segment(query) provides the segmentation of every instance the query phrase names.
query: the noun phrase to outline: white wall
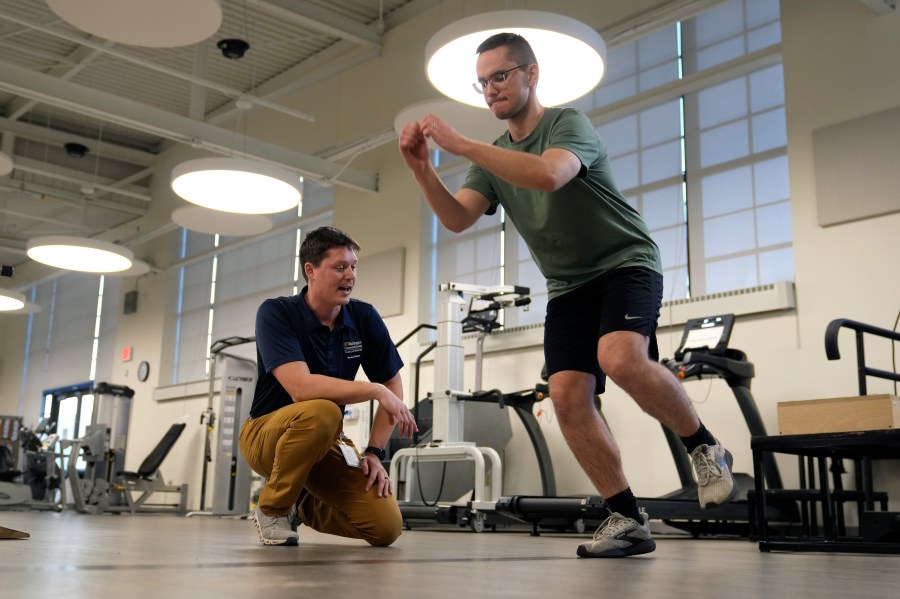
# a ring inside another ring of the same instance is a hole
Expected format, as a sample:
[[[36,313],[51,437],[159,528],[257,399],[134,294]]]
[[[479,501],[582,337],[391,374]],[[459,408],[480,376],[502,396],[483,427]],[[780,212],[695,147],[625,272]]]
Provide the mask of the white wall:
[[[825,359],[822,338],[828,321],[844,316],[890,329],[900,306],[900,213],[822,229],[817,224],[811,139],[813,130],[900,105],[900,80],[893,57],[900,56],[900,15],[877,16],[860,2],[841,0],[785,0],[782,4],[783,45],[797,288],[797,309],[791,313],[739,320],[731,344],[745,351],[757,367],[753,390],[768,429],[776,432],[776,404],[781,401],[854,395],[856,383],[852,334],[841,335],[842,361],[832,364]],[[382,56],[283,102],[317,115],[317,127],[265,111],[248,118],[248,132],[306,152],[337,145],[389,127],[401,107],[436,96],[423,77],[422,50],[430,35],[450,20],[461,17],[469,3],[447,2],[386,34]],[[378,194],[336,188],[334,223],[357,237],[366,255],[402,246],[406,249],[404,314],[387,319],[391,332],[397,339],[418,324],[418,294],[425,291],[419,280],[419,225],[424,207],[417,188],[392,143],[355,159],[352,165],[380,173]],[[197,423],[202,406],[197,400],[154,403],[151,392],[167,350],[164,346],[165,275],[142,279],[139,310],[135,315],[121,316],[115,347],[134,346],[136,362],[147,358],[154,368],[148,383],[136,382],[134,362],[112,364],[112,381],[136,389],[126,466],[135,468],[175,418]],[[626,472],[637,495],[655,495],[672,490],[679,484],[659,426],[613,386],[603,398],[604,412],[622,447]],[[703,420],[734,452],[737,471],[750,471],[749,435],[725,383],[705,380],[686,384]],[[539,345],[508,352],[488,353],[484,368],[484,387],[518,391],[536,383],[543,360]],[[23,317],[0,316],[0,413],[16,414],[24,333]],[[600,30],[649,8],[657,2],[617,0],[601,4],[582,2],[531,2],[527,8],[551,10],[577,16]],[[553,455],[559,495],[594,492],[565,446],[548,401],[540,418]],[[505,493],[537,493],[540,489],[529,441],[513,418],[514,438],[506,452]],[[168,479],[199,486],[200,426],[179,442],[162,470]],[[154,182],[154,218],[163,218],[174,208],[165,175]],[[889,344],[873,342],[867,349],[872,366],[891,370]],[[169,259],[160,239],[138,250],[165,266]],[[681,331],[663,331],[660,336],[661,355],[672,356]],[[419,348],[404,348],[406,394],[411,403],[410,367]],[[892,487],[900,487],[897,466],[883,465]],[[795,476],[793,459],[782,460],[784,478],[789,481]],[[871,381],[870,392],[890,392],[887,381]],[[474,8],[505,9],[508,4],[486,2]],[[423,373],[422,393],[430,388],[430,372]],[[183,149],[165,157],[162,163],[171,165]],[[467,383],[474,382],[471,362],[467,363]]]

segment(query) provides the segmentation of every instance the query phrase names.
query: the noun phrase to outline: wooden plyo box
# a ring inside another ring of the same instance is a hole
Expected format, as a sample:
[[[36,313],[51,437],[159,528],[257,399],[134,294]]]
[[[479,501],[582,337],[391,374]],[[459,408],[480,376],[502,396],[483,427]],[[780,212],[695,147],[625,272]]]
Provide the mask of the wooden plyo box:
[[[777,407],[779,433],[784,435],[830,433],[891,429],[900,428],[900,398],[890,395],[882,394],[841,398],[780,402]]]

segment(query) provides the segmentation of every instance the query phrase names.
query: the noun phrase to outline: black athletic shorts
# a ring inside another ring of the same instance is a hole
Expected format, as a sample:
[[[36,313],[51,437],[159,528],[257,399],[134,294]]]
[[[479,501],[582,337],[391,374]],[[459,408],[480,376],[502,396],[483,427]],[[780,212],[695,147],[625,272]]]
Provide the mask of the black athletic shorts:
[[[597,347],[600,337],[614,331],[634,331],[650,338],[649,355],[652,360],[659,360],[656,332],[663,289],[663,278],[661,274],[643,267],[626,267],[612,270],[599,276],[578,288],[548,301],[544,333],[544,353],[548,376],[561,371],[570,370],[594,374],[597,379],[597,394],[605,390],[605,374],[601,371],[597,359]]]

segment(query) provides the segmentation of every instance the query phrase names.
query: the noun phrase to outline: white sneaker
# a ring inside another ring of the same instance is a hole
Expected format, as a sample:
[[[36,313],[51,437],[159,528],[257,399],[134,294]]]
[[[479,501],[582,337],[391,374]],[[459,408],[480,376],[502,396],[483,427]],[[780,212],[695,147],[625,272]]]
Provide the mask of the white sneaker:
[[[257,505],[253,513],[252,518],[258,532],[261,543],[265,545],[277,545],[298,546],[298,535],[295,531],[291,529],[290,518],[290,514],[272,517],[264,514]]]
[[[717,441],[715,445],[701,445],[694,449],[690,455],[698,488],[698,497],[701,508],[705,509],[725,504],[734,499],[738,491],[731,469],[733,462],[732,454]]]
[[[656,549],[656,542],[652,539],[646,512],[641,511],[642,523],[614,512],[603,521],[593,536],[592,540],[579,545],[577,551],[578,557],[615,558],[650,553]]]

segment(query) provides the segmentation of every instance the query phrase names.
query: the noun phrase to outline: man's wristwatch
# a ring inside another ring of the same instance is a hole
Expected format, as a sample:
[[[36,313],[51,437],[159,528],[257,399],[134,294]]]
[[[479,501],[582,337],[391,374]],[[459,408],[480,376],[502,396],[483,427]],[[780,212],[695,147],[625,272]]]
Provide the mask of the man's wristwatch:
[[[369,454],[373,454],[377,456],[382,461],[386,459],[386,453],[385,449],[378,447],[373,446],[369,446],[365,448],[364,453]]]

